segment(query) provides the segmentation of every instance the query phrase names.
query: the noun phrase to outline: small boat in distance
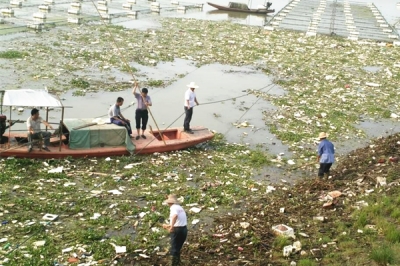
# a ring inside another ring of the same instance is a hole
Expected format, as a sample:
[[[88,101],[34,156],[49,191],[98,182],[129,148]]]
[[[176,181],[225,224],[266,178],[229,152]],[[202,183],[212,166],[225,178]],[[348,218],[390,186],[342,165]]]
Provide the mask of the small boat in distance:
[[[243,3],[235,2],[229,2],[229,6],[223,6],[208,2],[207,3],[207,4],[218,9],[218,10],[229,11],[241,12],[257,14],[262,14],[273,13],[276,11],[273,9],[269,9],[269,7],[273,4],[267,1],[266,5],[262,7],[264,8],[250,9],[247,4]]]

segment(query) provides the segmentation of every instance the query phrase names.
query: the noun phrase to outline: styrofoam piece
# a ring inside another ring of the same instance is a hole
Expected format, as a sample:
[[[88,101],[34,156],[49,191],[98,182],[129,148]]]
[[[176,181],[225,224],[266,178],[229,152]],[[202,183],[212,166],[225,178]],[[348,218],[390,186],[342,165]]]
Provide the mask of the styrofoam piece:
[[[309,32],[306,32],[306,37],[315,37],[316,36],[316,32],[311,31],[307,31]]]
[[[33,16],[33,18],[38,19],[46,19],[46,14],[45,13],[37,12],[39,13],[34,13]]]
[[[103,12],[108,12],[108,7],[106,6],[99,6],[97,7],[98,11]]]
[[[38,9],[39,7],[39,10],[47,11],[50,11],[51,9],[52,8],[48,5],[39,5]]]
[[[14,15],[14,11],[13,9],[9,9],[5,8],[6,9],[1,9],[1,14],[4,16],[13,17]]]
[[[81,3],[71,3],[70,7],[71,5],[71,8],[80,9],[81,7]]]
[[[295,237],[294,233],[294,229],[288,226],[283,224],[279,224],[272,227],[273,233],[274,231],[277,235],[281,235],[289,237]]]
[[[294,249],[292,245],[287,245],[289,246],[285,246],[283,249],[283,255],[284,257],[288,257],[292,254],[293,250]]]
[[[68,17],[67,20],[68,23],[80,24],[82,22],[82,18],[76,17]]]
[[[16,0],[11,0],[10,3],[11,7],[12,6],[22,7],[22,1]]]
[[[269,31],[273,31],[274,29],[274,27],[270,26],[265,26],[264,29]]]
[[[99,1],[96,3],[100,6],[107,6],[108,4],[108,2],[103,0]]]
[[[130,3],[125,3],[121,6],[125,9],[132,9],[132,4]]]
[[[387,36],[391,39],[398,39],[398,35],[390,34]]]
[[[132,12],[128,12],[128,17],[133,18],[137,18],[137,16],[138,12],[136,11],[130,11]]]
[[[348,39],[353,41],[357,41],[358,39],[358,37],[356,36],[348,36]]]
[[[393,31],[393,30],[389,28],[390,29],[383,29],[383,32],[388,33],[394,32]]]
[[[387,28],[390,26],[387,24],[380,24],[380,27],[383,28]]]
[[[53,221],[57,219],[58,217],[58,215],[52,214],[47,214],[49,213],[45,214],[42,218],[44,220]]]
[[[80,10],[79,9],[71,8],[67,10],[68,14],[79,15],[80,14]]]
[[[400,46],[400,41],[394,41],[393,44],[395,46]]]
[[[367,82],[366,81],[366,85],[370,87],[380,87],[381,85],[377,83]],[[387,45],[384,43],[383,43],[383,44]]]

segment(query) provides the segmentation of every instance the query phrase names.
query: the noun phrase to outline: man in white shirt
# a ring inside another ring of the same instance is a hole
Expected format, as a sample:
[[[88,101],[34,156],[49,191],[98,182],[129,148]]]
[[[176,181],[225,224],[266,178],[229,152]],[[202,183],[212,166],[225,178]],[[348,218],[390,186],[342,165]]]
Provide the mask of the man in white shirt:
[[[123,126],[127,129],[129,137],[132,133],[130,122],[130,120],[125,118],[122,114],[120,110],[120,106],[122,106],[124,102],[124,100],[122,97],[118,97],[115,104],[110,107],[108,113],[110,120],[111,123],[121,126]]]
[[[46,126],[51,129],[53,129],[51,125],[46,121],[43,120],[39,115],[39,110],[35,108],[31,110],[31,116],[27,119],[28,139],[29,144],[28,148],[28,152],[32,152],[32,139],[43,139],[43,144],[42,149],[46,151],[51,151],[48,147],[50,143],[50,141],[51,133],[47,131],[41,131],[40,124],[42,123]]]
[[[180,205],[180,203],[177,199],[176,195],[169,195],[167,200],[163,202],[168,204],[170,208],[170,224],[163,224],[163,228],[167,229],[170,233],[170,241],[171,247],[170,252],[172,256],[172,266],[176,266],[180,265],[180,252],[183,245],[187,237],[187,218],[186,214],[184,210]]]
[[[200,87],[195,84],[195,82],[192,82],[186,86],[190,88],[185,92],[184,107],[185,112],[184,127],[184,132],[191,134],[195,134],[194,133],[190,128],[190,124],[192,117],[193,111],[193,107],[195,106],[195,102],[198,106],[199,104],[197,100],[194,90]]]

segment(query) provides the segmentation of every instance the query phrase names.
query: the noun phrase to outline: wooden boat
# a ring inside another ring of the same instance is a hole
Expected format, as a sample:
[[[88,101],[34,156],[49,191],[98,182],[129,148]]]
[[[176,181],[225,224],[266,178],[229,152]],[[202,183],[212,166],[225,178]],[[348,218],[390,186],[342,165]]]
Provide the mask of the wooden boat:
[[[262,14],[273,13],[276,11],[273,9],[269,9],[270,4],[271,5],[269,2],[265,8],[250,9],[247,5],[247,4],[235,2],[229,2],[229,5],[227,6],[223,6],[208,2],[207,3],[207,4],[218,9],[219,10],[227,11],[244,12],[249,13]]]
[[[158,152],[166,152],[188,148],[209,140],[213,138],[214,134],[204,127],[193,127],[194,134],[189,134],[184,132],[183,128],[171,128],[158,131],[150,131],[145,134],[146,139],[142,138],[138,140],[129,136],[125,127],[123,127],[108,123],[108,119],[66,119],[62,118],[60,122],[59,134],[52,136],[50,140],[49,151],[41,150],[41,143],[34,143],[32,152],[28,152],[28,141],[26,132],[2,132],[0,148],[0,157],[35,158],[49,159],[54,158],[77,157],[100,157],[117,156],[139,154],[146,154]]]

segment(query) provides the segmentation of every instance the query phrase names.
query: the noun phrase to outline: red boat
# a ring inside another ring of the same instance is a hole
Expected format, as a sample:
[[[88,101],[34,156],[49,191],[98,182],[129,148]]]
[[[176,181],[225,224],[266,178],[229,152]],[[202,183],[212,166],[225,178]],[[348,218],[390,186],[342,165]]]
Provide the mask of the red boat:
[[[276,11],[273,9],[269,9],[271,3],[267,3],[267,5],[263,7],[265,8],[250,9],[247,5],[247,4],[235,2],[229,2],[229,6],[223,6],[208,2],[207,3],[207,4],[218,9],[218,10],[229,11],[242,12],[249,13],[262,14],[273,13]]]
[[[109,119],[65,119],[61,119],[60,124],[59,133],[51,137],[50,142],[49,151],[41,150],[41,143],[28,143],[26,132],[21,133],[10,131],[11,127],[5,125],[5,115],[0,115],[0,135],[1,139],[0,150],[0,157],[37,158],[47,159],[52,158],[79,157],[102,157],[141,154],[146,154],[158,152],[164,152],[185,149],[209,140],[213,138],[214,134],[204,127],[193,127],[194,134],[189,134],[183,131],[183,128],[173,128],[157,131],[151,131],[145,134],[146,139],[142,138],[138,140],[130,138],[125,127],[121,127],[116,125],[107,123]],[[36,100],[36,104],[30,104],[25,103],[13,105],[15,106],[28,106],[60,108],[64,108],[59,100],[56,99],[46,92],[30,90],[17,90],[15,91],[5,91],[4,106],[9,106],[26,97],[28,95],[30,99]],[[28,153],[28,145],[33,144],[33,150]],[[10,97],[16,100],[13,103],[9,102]],[[23,93],[27,93],[24,98]]]

